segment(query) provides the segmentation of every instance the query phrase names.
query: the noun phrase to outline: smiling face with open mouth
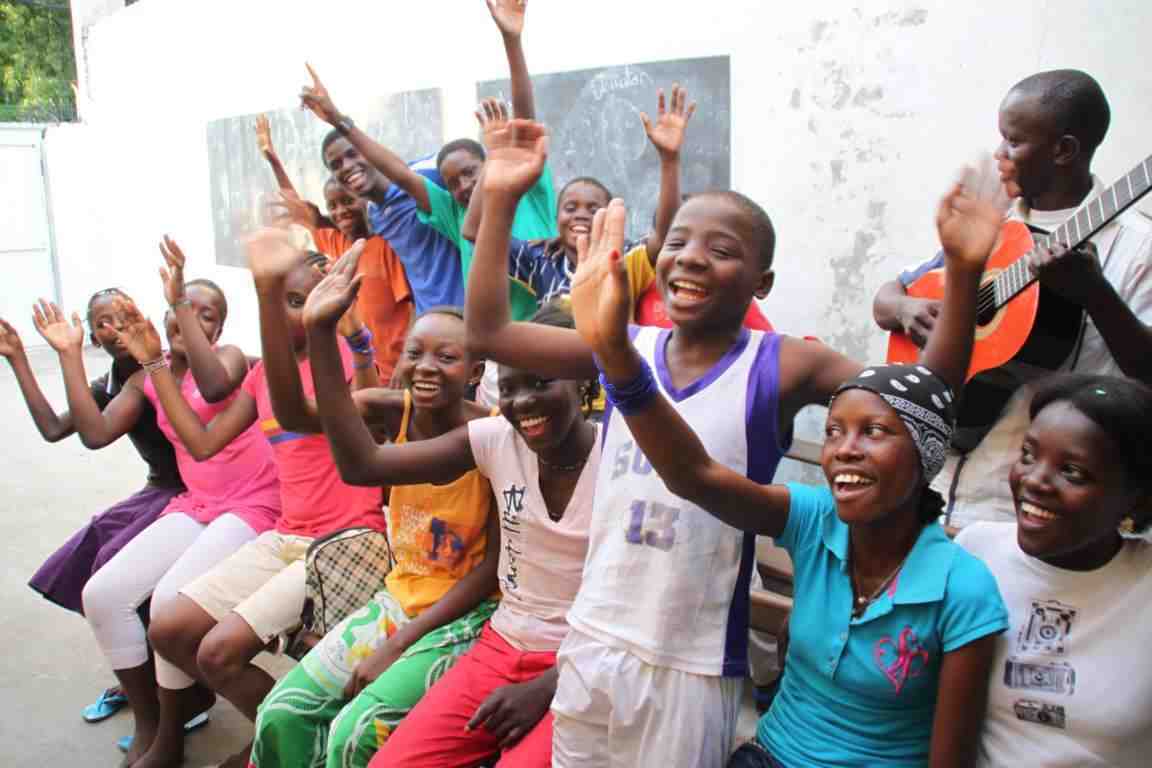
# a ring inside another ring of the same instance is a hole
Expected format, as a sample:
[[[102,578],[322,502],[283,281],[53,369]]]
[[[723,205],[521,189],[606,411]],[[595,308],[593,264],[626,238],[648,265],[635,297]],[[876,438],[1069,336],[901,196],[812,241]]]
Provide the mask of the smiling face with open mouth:
[[[761,244],[748,214],[732,201],[719,196],[706,194],[689,198],[678,211],[657,260],[656,272],[669,317],[675,325],[686,327],[740,327],[750,299],[767,295],[772,283],[772,271],[762,263]]]
[[[344,138],[335,138],[324,150],[324,162],[336,180],[351,194],[359,198],[369,197],[383,178],[375,168],[369,164],[358,150]]]
[[[576,425],[582,421],[579,384],[573,381],[545,379],[531,372],[501,365],[499,371],[499,404],[501,413],[513,426],[534,452],[547,455],[550,449],[566,442]]]
[[[88,319],[91,332],[90,336],[93,343],[101,347],[105,352],[116,360],[131,363],[134,359],[131,354],[111,330],[124,331],[123,314],[116,309],[116,302],[128,299],[124,294],[110,292],[105,295],[98,296],[91,301],[88,312]]]
[[[575,255],[577,247],[577,237],[590,233],[592,221],[596,211],[607,206],[610,201],[606,192],[600,187],[586,181],[575,181],[565,188],[558,202],[557,229],[563,245],[568,252]]]
[[[369,234],[365,217],[365,206],[363,200],[350,193],[338,180],[331,178],[324,186],[324,196],[328,215],[341,233],[352,240],[367,238]]]
[[[413,404],[418,408],[435,409],[446,407],[462,399],[471,380],[479,380],[483,365],[474,364],[466,349],[464,322],[454,315],[432,311],[425,314],[414,323],[406,339],[404,351],[397,365],[396,374],[411,393]]]
[[[838,515],[846,523],[873,523],[883,520],[894,510],[907,505],[920,492],[922,473],[919,453],[910,434],[894,409],[877,394],[861,389],[848,389],[839,394],[830,406],[825,429],[826,436],[820,461],[836,502]]]
[[[1055,401],[1037,413],[1024,439],[1019,456],[1010,472],[1009,480],[1017,510],[1017,537],[1020,548],[1026,553],[1055,565],[1080,570],[1080,563],[1096,563],[1103,557],[1105,562],[1120,544],[1117,528],[1121,520],[1137,506],[1138,495],[1130,488],[1126,478],[1125,461],[1118,447],[1101,427],[1066,401]]]

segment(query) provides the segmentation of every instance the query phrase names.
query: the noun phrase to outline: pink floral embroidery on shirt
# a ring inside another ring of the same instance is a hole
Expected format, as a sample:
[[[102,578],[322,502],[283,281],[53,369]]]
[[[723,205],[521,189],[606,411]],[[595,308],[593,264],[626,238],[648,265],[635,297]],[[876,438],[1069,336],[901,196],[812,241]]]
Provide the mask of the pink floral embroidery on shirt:
[[[898,696],[908,679],[918,676],[929,664],[929,652],[924,649],[911,626],[906,626],[900,633],[898,640],[894,640],[889,634],[876,641],[873,652],[874,661],[892,684]],[[896,658],[890,658],[894,654]]]

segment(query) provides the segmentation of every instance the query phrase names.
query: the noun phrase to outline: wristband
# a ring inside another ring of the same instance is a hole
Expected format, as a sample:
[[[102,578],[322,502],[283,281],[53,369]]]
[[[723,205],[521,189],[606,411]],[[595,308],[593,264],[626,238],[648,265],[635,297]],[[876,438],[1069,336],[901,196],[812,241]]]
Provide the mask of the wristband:
[[[141,366],[149,375],[168,367],[169,363],[165,357],[162,356],[153,360],[142,363]]]
[[[174,303],[170,304],[170,308],[174,310],[181,306],[191,306],[191,300],[185,296],[184,298]]]
[[[371,355],[374,350],[372,346],[373,337],[369,329],[365,326],[360,329],[356,332],[345,337],[345,341],[353,353],[363,355]]]
[[[350,117],[342,114],[333,126],[340,135],[345,136],[355,127],[355,124]]]
[[[615,385],[608,381],[605,375],[601,373],[599,379],[608,400],[623,416],[631,415],[641,410],[651,403],[659,393],[654,376],[650,367],[647,362],[641,359],[641,370],[635,378],[622,384]]]

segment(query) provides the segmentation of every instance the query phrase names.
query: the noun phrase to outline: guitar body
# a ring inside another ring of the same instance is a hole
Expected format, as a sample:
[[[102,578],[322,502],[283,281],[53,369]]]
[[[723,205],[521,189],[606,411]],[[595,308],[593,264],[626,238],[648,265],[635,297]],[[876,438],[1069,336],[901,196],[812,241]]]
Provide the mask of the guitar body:
[[[1038,282],[1032,282],[994,313],[979,315],[966,385],[961,398],[958,423],[961,447],[975,440],[994,423],[1012,393],[1034,369],[1056,370],[1069,358],[1077,344],[1082,322],[1082,309],[1045,288]],[[1028,227],[1021,222],[1009,221],[1003,225],[999,241],[988,261],[982,284],[986,283],[1033,249],[1034,242]],[[938,269],[926,274],[906,288],[908,295],[920,298],[941,300],[944,293],[944,269]],[[915,363],[922,352],[905,334],[893,332],[890,337],[887,360],[892,363]]]

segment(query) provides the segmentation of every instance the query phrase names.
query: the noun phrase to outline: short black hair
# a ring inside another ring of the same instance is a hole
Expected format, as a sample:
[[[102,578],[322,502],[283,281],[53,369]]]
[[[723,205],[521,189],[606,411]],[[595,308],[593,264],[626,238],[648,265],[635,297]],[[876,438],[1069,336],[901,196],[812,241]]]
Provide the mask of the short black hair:
[[[691,199],[707,197],[716,197],[735,205],[750,217],[752,225],[760,246],[760,253],[761,269],[770,270],[773,264],[776,241],[776,235],[772,221],[766,211],[758,204],[747,196],[732,190],[715,190],[692,195]]]
[[[120,288],[113,287],[111,288],[103,289],[92,294],[87,302],[86,317],[90,330],[96,330],[92,328],[92,311],[95,304],[100,300],[106,297],[112,296],[132,301],[130,297]]]
[[[313,250],[307,250],[304,252],[303,265],[308,266],[322,266],[326,265],[331,261],[327,255]]]
[[[1058,402],[1065,402],[1099,426],[1115,444],[1130,488],[1145,493],[1152,492],[1152,442],[1148,439],[1152,431],[1152,389],[1134,379],[1087,374],[1058,374],[1045,379],[1038,385],[1030,406],[1030,414],[1033,419],[1046,407]]]
[[[203,278],[199,278],[185,282],[185,288],[196,286],[205,287],[215,292],[219,295],[221,304],[220,309],[222,323],[227,319],[228,309],[228,303],[226,295],[220,286],[210,279]]]
[[[414,319],[414,322],[430,315],[444,315],[454,317],[464,322],[464,312],[463,308],[453,305],[438,305],[426,309],[418,314]]]
[[[1073,136],[1079,141],[1082,152],[1090,158],[1106,136],[1110,123],[1110,108],[1104,91],[1095,79],[1083,71],[1072,69],[1059,69],[1034,74],[1017,83],[1010,92],[1016,92],[1033,96],[1047,109],[1055,131]]]
[[[333,129],[324,136],[321,146],[321,158],[323,166],[327,169],[329,167],[326,158],[326,150],[335,140],[345,138],[345,136],[338,129]]]
[[[467,138],[459,138],[445,144],[438,153],[436,159],[436,167],[438,171],[445,158],[449,155],[459,150],[463,150],[468,152],[473,155],[482,162],[486,159],[486,155],[483,146],[478,142],[473,139]]]
[[[602,191],[610,202],[613,198],[612,193],[605,184],[595,177],[587,176],[579,176],[568,181],[561,189],[556,201],[562,200],[567,191],[573,186],[577,184],[586,184],[597,188]]]

